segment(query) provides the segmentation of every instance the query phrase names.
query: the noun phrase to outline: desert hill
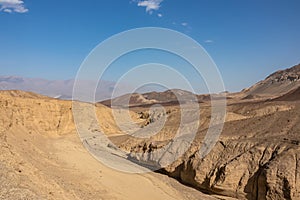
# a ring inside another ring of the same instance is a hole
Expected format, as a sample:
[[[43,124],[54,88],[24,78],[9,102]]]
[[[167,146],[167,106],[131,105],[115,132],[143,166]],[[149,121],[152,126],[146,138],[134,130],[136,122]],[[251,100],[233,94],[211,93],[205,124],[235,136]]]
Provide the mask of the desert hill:
[[[300,100],[300,87],[287,93],[275,99],[275,100],[290,101],[295,101]]]
[[[169,105],[177,105],[179,104],[178,100],[179,98],[182,103],[186,103],[190,101],[195,98],[191,92],[178,89],[174,89],[170,90],[167,90],[163,92],[154,92],[156,91],[140,94],[138,93],[128,94],[115,98],[111,100],[106,100],[99,103],[109,107],[114,106],[120,106],[120,107],[128,105],[130,107],[146,106],[146,107],[154,104]]]
[[[261,81],[249,88],[244,90],[243,93],[245,94],[246,98],[255,96],[256,97],[266,97],[271,98],[280,96],[287,93],[300,87],[300,64],[293,67],[284,70],[280,70],[268,76],[265,80]]]

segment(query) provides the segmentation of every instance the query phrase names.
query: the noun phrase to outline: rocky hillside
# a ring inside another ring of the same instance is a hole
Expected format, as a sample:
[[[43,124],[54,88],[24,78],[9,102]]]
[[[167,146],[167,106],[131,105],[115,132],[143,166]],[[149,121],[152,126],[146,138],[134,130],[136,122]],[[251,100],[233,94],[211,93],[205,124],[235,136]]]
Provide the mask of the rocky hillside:
[[[201,191],[216,194],[243,199],[300,199],[300,189],[300,159],[298,155],[300,154],[300,138],[299,134],[300,130],[300,103],[298,98],[298,101],[291,103],[281,101],[277,102],[246,104],[236,104],[228,107],[229,115],[235,114],[235,118],[227,120],[218,143],[206,157],[202,158],[198,152],[200,148],[207,129],[199,130],[197,137],[193,144],[185,155],[171,165],[162,169],[161,172],[175,178],[185,184],[193,186]],[[171,137],[170,135],[163,139],[162,134],[158,135],[137,144],[132,150],[131,156],[138,162],[150,164],[160,162],[154,158],[156,157],[142,156],[138,154],[143,153],[154,152],[168,142]],[[176,121],[172,122],[167,122],[167,126],[175,125]],[[177,151],[180,152],[184,144],[180,144]],[[172,114],[170,114],[170,120],[172,121]],[[204,127],[206,123],[202,123]],[[135,156],[136,152],[139,156]]]
[[[279,100],[286,101],[296,101],[300,99],[300,87],[298,87],[298,88],[287,93],[286,94],[279,97],[274,100],[276,100],[281,101]]]
[[[280,70],[272,74],[265,79],[266,80],[261,81],[249,88],[244,90],[243,93],[245,94],[245,98],[258,97],[267,97],[271,98],[280,96],[287,93],[300,87],[300,64],[293,67],[284,70]]]

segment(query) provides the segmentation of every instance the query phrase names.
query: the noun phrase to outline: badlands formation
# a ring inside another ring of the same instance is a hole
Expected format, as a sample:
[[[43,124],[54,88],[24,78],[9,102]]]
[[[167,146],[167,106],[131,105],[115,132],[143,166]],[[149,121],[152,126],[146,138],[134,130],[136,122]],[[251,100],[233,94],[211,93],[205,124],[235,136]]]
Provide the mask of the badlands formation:
[[[227,100],[226,115],[223,130],[215,146],[206,156],[202,157],[199,153],[211,119],[210,95],[197,95],[197,103],[200,107],[200,118],[196,136],[191,145],[187,146],[187,151],[172,163],[154,172],[142,174],[131,174],[114,170],[97,161],[86,149],[78,137],[72,111],[72,102],[50,98],[32,93],[19,91],[0,91],[0,199],[191,199],[300,199],[300,91],[300,65],[275,73],[253,86],[238,93],[225,93],[219,96],[220,100],[225,94]],[[120,148],[127,152],[126,156],[136,163],[154,163],[155,159],[146,155],[164,147],[168,142],[172,142],[181,120],[180,106],[175,95],[189,96],[189,92],[177,90],[167,92],[128,95],[112,100],[114,108],[108,100],[95,105],[87,103],[78,103],[82,109],[82,119],[88,119],[89,113],[84,112],[85,108],[94,107],[98,122],[85,120],[85,130],[96,134],[100,131],[104,132],[111,142],[104,145]],[[113,109],[121,112],[123,103],[129,101],[131,119],[139,126],[139,132],[158,125],[163,118],[166,119],[164,126],[157,134],[144,139],[128,136],[121,131],[112,114]],[[151,108],[156,104],[164,105],[164,111],[157,112]],[[95,129],[95,123],[99,123],[102,130]],[[93,145],[92,140],[86,140],[86,145]],[[191,111],[190,123],[194,122]],[[178,151],[186,146],[180,144]]]

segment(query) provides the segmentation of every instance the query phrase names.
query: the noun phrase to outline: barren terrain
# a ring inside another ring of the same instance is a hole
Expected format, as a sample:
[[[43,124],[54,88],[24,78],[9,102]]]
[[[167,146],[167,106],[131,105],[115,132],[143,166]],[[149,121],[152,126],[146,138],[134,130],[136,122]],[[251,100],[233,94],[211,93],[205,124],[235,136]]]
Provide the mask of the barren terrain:
[[[124,101],[130,102],[130,118],[137,126],[138,131],[128,125],[127,129],[132,135],[145,132],[150,128],[158,126],[162,119],[166,119],[164,126],[158,133],[150,137],[138,139],[127,135],[119,128],[113,116],[113,110],[122,114],[123,107],[110,108],[109,100],[95,105],[77,102],[81,107],[82,123],[87,132],[94,136],[102,132],[110,139],[110,143],[94,143],[96,137],[79,138],[77,133],[72,110],[72,102],[49,98],[38,94],[19,91],[0,91],[0,199],[235,199],[300,199],[300,126],[299,65],[287,70],[276,72],[263,81],[250,88],[234,94],[227,93],[227,112],[222,133],[217,143],[209,154],[202,158],[199,152],[211,119],[211,110],[210,97],[206,95],[198,95],[197,102],[201,108],[199,124],[196,137],[185,153],[169,166],[164,166],[158,173],[134,174],[116,171],[106,166],[94,158],[83,145],[80,139],[84,141],[85,146],[98,151],[102,145],[111,147],[114,152],[113,144],[128,153],[121,155],[137,163],[156,163],[155,157],[146,156],[146,152],[154,152],[173,140],[182,114],[178,102],[174,102],[176,94],[189,95],[179,90],[162,93],[149,93],[142,95],[136,94],[118,98],[114,101],[121,107]],[[187,112],[186,124],[193,123],[195,113],[192,109]],[[90,121],[90,108],[95,109],[97,121]],[[164,111],[151,107],[156,103],[164,105]],[[183,143],[178,146],[177,151],[185,147]],[[101,128],[97,128],[94,124],[99,124]],[[189,102],[184,102],[188,109]]]
[[[76,132],[71,112],[72,102],[47,98],[47,97],[19,91],[2,91],[0,94],[0,113],[1,117],[0,124],[0,136],[1,140],[0,147],[1,151],[0,158],[0,175],[1,179],[0,184],[0,199],[113,199],[215,199],[200,193],[193,189],[183,186],[176,181],[162,175],[150,173],[146,174],[131,174],[119,172],[109,168],[103,165],[90,155],[83,146]],[[102,106],[97,110],[110,124],[109,117],[110,113],[106,107]]]

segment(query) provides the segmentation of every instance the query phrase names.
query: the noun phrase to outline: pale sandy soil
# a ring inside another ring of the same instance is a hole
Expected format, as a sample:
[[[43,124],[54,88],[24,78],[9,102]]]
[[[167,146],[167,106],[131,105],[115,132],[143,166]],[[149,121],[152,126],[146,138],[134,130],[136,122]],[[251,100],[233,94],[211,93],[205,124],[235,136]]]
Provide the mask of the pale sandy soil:
[[[153,173],[141,174],[133,174],[118,172],[103,165],[90,155],[82,145],[77,136],[73,134],[60,137],[47,137],[39,135],[30,135],[20,130],[6,135],[8,149],[4,147],[7,151],[1,149],[1,176],[2,181],[0,192],[0,199],[104,199],[214,199],[197,191],[182,185],[176,181],[169,178],[163,175]],[[11,185],[3,185],[6,182]]]

